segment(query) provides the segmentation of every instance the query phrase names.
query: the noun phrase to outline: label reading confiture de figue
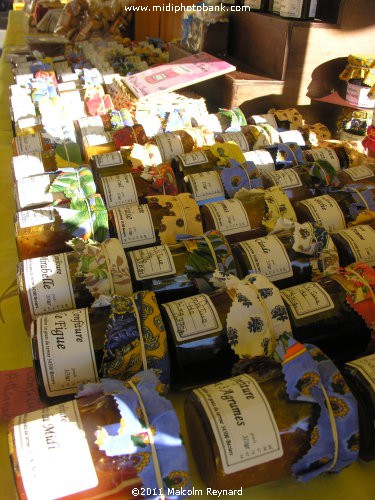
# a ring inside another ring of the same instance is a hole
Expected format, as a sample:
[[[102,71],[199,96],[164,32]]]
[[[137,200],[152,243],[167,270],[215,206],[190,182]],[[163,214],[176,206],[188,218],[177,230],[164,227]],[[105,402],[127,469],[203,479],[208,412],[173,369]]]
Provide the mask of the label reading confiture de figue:
[[[121,243],[125,248],[129,248],[137,246],[145,246],[149,244],[155,243],[156,239],[150,211],[148,205],[130,205],[115,208],[113,211],[114,219],[117,232],[117,236]]]
[[[177,342],[203,337],[221,331],[222,327],[218,314],[212,302],[208,296],[204,294],[200,294],[188,298],[167,303],[163,305],[169,318],[172,328],[174,334]]]
[[[93,488],[98,485],[98,480],[76,401],[71,401],[57,405],[48,407],[37,411],[18,416],[14,421],[14,440],[22,481],[28,500],[49,500],[53,498],[60,498]]]
[[[209,420],[219,451],[224,474],[230,474],[273,460],[282,456],[283,452],[282,444],[276,421],[267,399],[256,380],[245,374],[194,390],[200,401]]]
[[[194,198],[197,202],[205,200],[209,200],[215,198],[225,197],[224,190],[220,177],[218,172],[212,171],[207,172],[202,172],[194,174],[188,175],[186,179],[190,184],[192,192]]]
[[[40,257],[22,261],[22,266],[25,284],[30,310],[33,318],[39,315],[54,311],[61,310],[71,309],[75,308],[75,304],[74,293],[71,280],[67,258],[66,254],[57,254],[52,256]]]
[[[78,385],[89,382],[97,382],[98,378],[89,320],[88,309],[76,309],[69,311],[62,311],[41,316],[37,318],[34,334],[37,340],[40,364],[44,386],[47,396],[52,397],[76,393]]]
[[[315,198],[301,201],[302,204],[307,208],[314,220],[316,222],[324,227],[329,232],[341,230],[345,228],[346,224],[344,215],[335,199],[328,195],[323,195]]]
[[[359,225],[354,227],[342,230],[337,232],[348,244],[354,256],[356,262],[362,262],[371,266],[375,266],[375,230],[371,227],[367,225]]]
[[[231,199],[219,202],[209,203],[206,205],[213,219],[216,229],[225,235],[230,235],[246,231],[251,230],[250,223],[245,209],[242,203],[239,200]]]
[[[287,278],[293,276],[292,266],[285,248],[281,241],[275,236],[270,236],[259,238],[239,243],[246,254],[252,269],[257,272],[265,275],[271,281],[275,281]]]
[[[116,152],[100,154],[95,156],[95,160],[96,166],[98,169],[111,167],[114,166],[122,165],[123,162],[121,153],[117,150]]]
[[[129,173],[127,174],[123,174],[104,177],[101,179],[107,208],[110,209],[124,205],[133,204],[138,204],[138,197],[133,175]]]
[[[322,286],[317,283],[310,282],[305,284],[299,285],[285,289],[280,291],[282,297],[289,306],[295,319],[300,319],[334,309],[334,304],[330,295],[326,292]]]
[[[373,353],[372,355],[347,363],[347,365],[355,367],[363,376],[370,385],[375,393],[375,356]]]
[[[131,251],[128,254],[132,262],[135,276],[137,280],[151,279],[168,275],[176,274],[176,271],[172,255],[169,248],[165,245],[160,245],[158,246]]]

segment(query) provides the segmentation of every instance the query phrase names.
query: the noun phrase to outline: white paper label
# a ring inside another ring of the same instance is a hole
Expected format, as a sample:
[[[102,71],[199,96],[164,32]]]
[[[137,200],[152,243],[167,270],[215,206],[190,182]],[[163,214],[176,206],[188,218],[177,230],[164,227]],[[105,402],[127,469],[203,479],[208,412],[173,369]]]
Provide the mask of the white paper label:
[[[23,483],[28,500],[49,500],[72,495],[79,492],[91,489],[98,485],[98,480],[78,409],[76,401],[71,401],[15,417],[14,426],[14,435],[16,451]]]
[[[79,383],[98,382],[98,377],[92,340],[88,313],[88,309],[82,308],[69,311],[62,311],[41,316],[36,319],[36,332],[40,363],[45,391],[49,397],[76,393]]]
[[[53,223],[55,219],[54,215],[53,210],[47,209],[41,209],[39,210],[28,210],[22,211],[17,213],[17,220],[20,228],[25,228],[49,223]]]
[[[288,131],[283,131],[279,133],[282,142],[285,143],[295,143],[299,145],[300,146],[305,146],[305,141],[300,131],[294,130],[290,130]]]
[[[244,155],[246,161],[252,161],[261,173],[265,172],[274,171],[275,169],[275,165],[273,159],[271,155],[268,151],[264,150],[254,150],[256,151],[245,152]]]
[[[369,99],[369,93],[371,89],[368,87],[364,87],[347,82],[346,100],[359,107],[372,108],[375,106],[375,99]]]
[[[155,138],[156,143],[160,151],[163,161],[169,161],[176,156],[184,153],[184,148],[180,136],[176,134],[172,133],[166,133],[164,134],[156,135]]]
[[[315,198],[301,201],[301,202],[309,211],[315,222],[323,226],[328,232],[337,231],[346,228],[346,224],[344,216],[338,204],[335,199],[328,195],[323,195]]]
[[[296,171],[290,168],[287,169],[269,172],[267,172],[267,175],[275,185],[285,189],[288,189],[302,186],[302,182],[301,179]]]
[[[138,198],[133,176],[131,173],[104,177],[101,179],[103,187],[106,204],[108,209],[124,205],[133,204],[138,204]]]
[[[105,132],[103,123],[100,116],[91,116],[78,120],[84,141],[86,142],[88,146],[94,146],[108,143],[109,141]]]
[[[131,251],[128,254],[132,262],[135,278],[138,280],[151,279],[163,276],[176,274],[176,270],[172,256],[172,255],[169,249],[166,245],[157,246]]]
[[[283,456],[282,444],[276,421],[267,398],[256,381],[246,373],[223,381],[194,390],[200,401],[208,417],[219,451],[224,474],[229,474],[262,464]]]
[[[355,367],[362,375],[370,385],[375,393],[375,354],[347,363],[347,365]]]
[[[18,155],[31,154],[37,152],[41,152],[43,149],[40,134],[36,134],[32,135],[19,136],[15,138],[15,143]]]
[[[263,238],[258,238],[240,243],[240,245],[248,257],[251,267],[251,269],[266,276],[271,281],[275,281],[287,278],[293,276],[292,266],[285,248],[281,241],[275,236],[271,235]]]
[[[231,199],[218,202],[210,203],[206,205],[213,219],[216,229],[225,235],[230,235],[251,230],[250,223],[244,206],[239,200]]]
[[[39,315],[58,310],[75,309],[75,303],[74,294],[66,254],[57,254],[55,255],[25,260],[22,262],[25,285],[30,309],[33,318]]]
[[[130,205],[116,208],[113,211],[118,238],[123,246],[127,248],[138,246],[144,246],[155,243],[156,239],[150,211],[148,205]]]
[[[40,118],[38,117],[32,116],[34,117],[22,118],[17,121],[16,127],[21,130],[24,129],[31,127],[33,127],[40,124]]]
[[[334,304],[329,294],[317,283],[310,282],[305,284],[295,286],[280,291],[282,298],[286,301],[290,308],[295,319],[301,319],[307,317],[333,309],[334,309]]]
[[[17,181],[15,186],[18,200],[19,209],[30,207],[34,205],[48,204],[53,201],[53,194],[48,192],[51,182],[49,175],[39,175],[22,178]]]
[[[260,9],[261,5],[261,0],[245,0],[244,5],[248,6],[255,9]]]
[[[220,197],[225,197],[224,189],[219,175],[216,171],[209,171],[208,172],[204,172],[188,175],[186,179],[190,184],[192,192],[194,199],[198,202],[203,200],[207,200]]]
[[[361,179],[369,178],[374,176],[374,174],[371,169],[365,166],[358,166],[354,167],[348,168],[342,171],[346,174],[354,181],[363,180]]]
[[[342,238],[346,240],[354,256],[356,262],[362,262],[367,264],[370,266],[375,266],[375,230],[371,227],[367,225],[359,225],[351,228],[342,230],[337,232]]]
[[[251,117],[254,121],[256,125],[264,124],[268,124],[270,125],[277,130],[278,126],[275,118],[273,114],[264,114],[262,115],[252,115],[252,117]]]
[[[118,151],[115,152],[101,154],[95,156],[95,160],[96,166],[98,169],[121,165],[123,164],[122,154]]]
[[[185,167],[189,167],[194,165],[198,165],[204,163],[208,163],[208,159],[204,152],[198,151],[194,151],[196,152],[185,153],[187,154],[179,155],[178,157],[183,165]]]
[[[58,84],[58,88],[59,92],[63,92],[72,91],[76,90],[76,84],[74,81],[70,81],[68,82],[60,83]]]
[[[281,0],[280,5],[280,15],[286,17],[301,18],[303,2],[303,0]]]
[[[12,159],[13,168],[14,176],[16,181],[21,179],[27,177],[44,173],[44,168],[42,160],[42,157],[40,153],[34,153],[30,155],[26,155],[14,156]]]
[[[218,314],[213,304],[208,296],[204,294],[200,294],[187,298],[167,303],[163,305],[168,315],[175,337],[178,342],[182,342],[186,340],[190,340],[210,335],[222,331],[222,326]]]
[[[278,13],[279,14],[280,12],[281,0],[274,0],[273,7],[273,8],[272,12],[274,13]]]
[[[340,162],[338,157],[335,151],[331,148],[317,148],[313,149],[308,151],[308,152],[312,157],[315,160],[324,160],[329,162],[334,168],[337,171],[341,170]]]
[[[249,145],[245,136],[242,132],[226,132],[228,133],[223,133],[218,136],[222,138],[224,142],[228,142],[230,141],[234,142],[240,147],[243,152],[248,152],[249,150]]]

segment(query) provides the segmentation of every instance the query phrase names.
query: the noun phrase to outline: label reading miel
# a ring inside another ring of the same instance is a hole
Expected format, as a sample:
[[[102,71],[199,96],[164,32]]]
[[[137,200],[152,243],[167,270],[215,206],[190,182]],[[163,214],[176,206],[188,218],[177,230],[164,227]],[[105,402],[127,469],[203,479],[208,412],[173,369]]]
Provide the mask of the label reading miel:
[[[219,174],[215,171],[207,171],[209,172],[204,172],[193,174],[187,176],[187,180],[190,184],[193,196],[196,201],[200,201],[212,199],[212,198],[225,197],[224,190]]]
[[[124,205],[133,204],[138,204],[138,197],[134,180],[133,175],[130,173],[126,174],[120,174],[101,178],[107,208],[110,209]]]
[[[363,376],[367,381],[375,393],[375,354],[361,358],[352,362],[347,363],[347,365],[355,367]]]
[[[334,149],[330,148],[316,148],[308,151],[309,155],[316,161],[317,160],[323,160],[328,161],[335,170],[338,171],[341,169],[340,162],[338,157]]]
[[[267,172],[267,176],[273,181],[274,185],[285,189],[289,189],[302,186],[302,182],[301,179],[296,171],[288,167],[287,169],[276,171]]]
[[[17,216],[19,227],[23,229],[29,227],[46,224],[49,223],[53,223],[55,219],[54,215],[53,210],[49,209],[38,209],[34,210],[27,210],[18,212]]]
[[[168,315],[175,336],[177,341],[181,342],[198,338],[222,331],[222,326],[217,312],[213,304],[208,296],[204,294],[200,294],[187,298],[167,303],[163,305]]]
[[[239,200],[232,199],[219,202],[209,203],[206,205],[213,219],[216,229],[225,235],[230,235],[246,231],[251,230],[250,223],[244,206]]]
[[[232,141],[236,143],[241,149],[244,153],[249,151],[249,145],[245,136],[242,132],[226,132],[228,133],[224,133],[220,134],[220,136],[223,140],[224,142],[228,142]]]
[[[155,138],[156,143],[161,153],[163,161],[169,161],[176,156],[184,153],[184,150],[180,136],[176,134],[170,133],[163,133],[165,134],[156,135]]]
[[[271,281],[275,281],[287,278],[293,276],[293,272],[291,263],[285,248],[281,241],[275,236],[271,235],[266,237],[258,238],[239,243],[245,253],[251,266],[251,269],[266,276]]]
[[[98,169],[121,165],[123,164],[122,154],[118,151],[115,152],[101,154],[95,156],[95,160],[96,166]]]
[[[150,211],[148,205],[129,205],[113,209],[113,213],[117,232],[117,236],[121,243],[125,248],[129,248],[137,246],[144,246],[155,243],[156,238]]]
[[[14,176],[16,181],[22,178],[45,173],[41,154],[37,152],[29,155],[24,155],[14,156],[12,160]]]
[[[31,154],[42,151],[43,149],[41,138],[40,134],[36,134],[32,135],[19,136],[15,138],[15,142],[18,155]]]
[[[14,424],[14,440],[22,481],[28,500],[48,500],[72,495],[93,488],[98,485],[98,480],[76,401],[70,401],[57,405],[48,407],[16,417]]]
[[[256,380],[245,374],[194,390],[193,392],[198,396],[208,418],[217,444],[224,473],[229,474],[262,464],[283,456],[283,450],[280,435],[276,421],[267,399]]]
[[[323,226],[328,232],[337,231],[346,228],[345,218],[338,204],[335,199],[328,195],[323,195],[311,199],[300,201],[307,208],[315,222]]]
[[[246,161],[252,161],[260,172],[267,172],[275,170],[275,165],[273,159],[271,155],[268,151],[264,150],[257,150],[244,153],[244,158],[245,156]]]
[[[356,181],[375,176],[371,169],[365,166],[357,166],[355,167],[348,168],[342,171],[346,174],[354,181]]]
[[[305,284],[299,285],[282,290],[281,291],[282,298],[286,301],[290,308],[295,319],[300,319],[334,309],[334,304],[329,294],[325,291],[323,287],[317,283],[310,282]]]
[[[69,311],[62,311],[40,316],[36,319],[35,333],[37,338],[40,365],[45,389],[47,396],[51,397],[76,393],[79,384],[91,382],[98,382],[98,377],[89,321],[88,309],[82,308]]]
[[[337,232],[348,244],[354,256],[356,262],[362,262],[371,266],[375,266],[375,230],[371,227],[367,225],[359,225],[354,227],[342,230]]]
[[[196,152],[192,152],[180,155],[178,157],[184,167],[188,167],[208,162],[208,159],[205,153],[201,151],[194,151]]]
[[[151,279],[163,276],[172,275],[176,273],[176,271],[172,255],[169,249],[166,245],[161,245],[152,247],[131,251],[128,254],[132,262],[135,278],[138,280]]]
[[[57,254],[55,255],[24,260],[22,264],[24,279],[30,310],[33,318],[39,315],[54,311],[60,310],[75,309],[75,304],[74,293],[70,275],[68,262],[66,254]]]

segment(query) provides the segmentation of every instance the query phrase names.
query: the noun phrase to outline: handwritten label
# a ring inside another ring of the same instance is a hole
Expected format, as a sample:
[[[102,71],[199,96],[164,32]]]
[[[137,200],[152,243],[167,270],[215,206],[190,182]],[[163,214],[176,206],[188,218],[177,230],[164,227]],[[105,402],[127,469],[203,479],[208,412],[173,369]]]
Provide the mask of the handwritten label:
[[[206,205],[213,219],[216,229],[225,235],[230,235],[250,230],[251,228],[249,220],[244,206],[239,200],[232,199],[219,202],[209,203]]]
[[[347,363],[347,365],[351,366],[357,369],[370,385],[375,393],[375,354],[361,358],[352,362]]]
[[[27,210],[17,213],[17,220],[20,228],[24,229],[25,228],[49,223],[53,223],[55,219],[54,214],[52,209],[42,209],[38,210]]]
[[[33,134],[35,135],[29,134],[31,135],[20,136],[15,138],[15,142],[16,148],[18,155],[30,154],[43,151],[43,148],[40,134]]]
[[[169,161],[176,156],[184,153],[184,148],[180,136],[176,134],[172,133],[166,133],[164,134],[156,135],[155,138],[156,143],[160,151],[163,161]]]
[[[328,162],[333,166],[336,171],[339,171],[341,168],[339,159],[334,149],[330,148],[314,148],[316,149],[308,150],[308,156],[311,156],[313,160],[317,161],[318,160],[324,160]]]
[[[267,398],[256,380],[245,374],[194,390],[204,409],[208,418],[219,450],[222,466],[225,474],[237,472],[275,459],[283,456],[282,444],[277,424]]]
[[[272,181],[274,185],[285,189],[289,189],[302,186],[302,182],[301,179],[296,171],[290,168],[282,170],[267,172],[266,174],[268,178]]]
[[[53,194],[48,192],[51,182],[49,175],[37,175],[35,176],[22,178],[16,182],[15,190],[16,190],[18,210],[21,210],[32,206],[52,203],[53,199]]]
[[[338,204],[335,199],[328,195],[323,195],[312,199],[301,201],[301,204],[307,208],[315,222],[323,226],[328,232],[337,231],[346,228],[345,218]]]
[[[256,167],[261,173],[265,172],[274,171],[275,169],[275,165],[273,159],[271,155],[268,151],[264,150],[254,150],[256,151],[245,152],[244,155],[246,161],[252,161]]]
[[[208,296],[204,294],[200,294],[188,298],[167,303],[163,305],[168,315],[172,328],[174,334],[177,341],[181,342],[198,338],[219,332],[223,329],[217,312],[212,302]]]
[[[334,309],[334,304],[329,294],[325,291],[323,287],[317,283],[310,282],[305,284],[295,286],[280,291],[282,297],[288,304],[295,319],[300,319]]]
[[[348,168],[342,171],[346,174],[354,181],[356,181],[361,180],[367,178],[373,177],[374,175],[373,171],[369,168],[365,166],[358,166],[354,167]]]
[[[178,155],[178,157],[184,167],[188,167],[201,164],[204,163],[208,163],[208,159],[206,155],[206,154],[201,151],[194,151],[196,152],[185,153],[187,154]],[[180,170],[182,171],[181,167]]]
[[[123,160],[122,157],[121,152],[117,151],[116,152],[100,154],[95,156],[95,160],[96,166],[98,169],[121,165],[123,164]]]
[[[13,170],[14,176],[16,181],[21,179],[27,177],[44,173],[44,168],[41,154],[37,152],[29,155],[24,155],[14,156],[12,159]]]
[[[194,198],[197,202],[214,198],[225,197],[224,189],[220,179],[220,175],[215,171],[208,171],[189,175],[185,178],[190,184],[192,192]]]
[[[367,264],[370,266],[375,266],[375,230],[371,227],[367,225],[359,225],[354,227],[342,230],[336,233],[346,240],[352,252],[356,262],[362,262]]]
[[[127,174],[123,174],[105,177],[101,178],[106,204],[108,209],[124,205],[133,204],[138,204],[138,197],[133,175],[129,173]]]
[[[218,136],[221,137],[224,142],[228,142],[230,141],[234,142],[240,147],[243,152],[248,152],[250,148],[247,140],[245,136],[242,132],[226,132],[228,133],[223,133]]]
[[[135,278],[138,280],[150,279],[170,275],[176,274],[176,270],[172,255],[169,249],[166,245],[160,245],[158,246],[128,252],[128,254],[132,262]]]
[[[148,205],[131,205],[127,206],[124,206],[113,209],[113,213],[118,237],[122,245],[126,248],[149,245],[155,243],[156,238],[150,211]]]

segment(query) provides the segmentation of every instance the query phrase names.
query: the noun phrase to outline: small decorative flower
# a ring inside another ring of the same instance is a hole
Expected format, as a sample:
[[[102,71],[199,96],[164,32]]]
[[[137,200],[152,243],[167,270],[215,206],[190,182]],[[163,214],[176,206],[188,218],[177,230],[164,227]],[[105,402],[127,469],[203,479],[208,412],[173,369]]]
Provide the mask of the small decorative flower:
[[[159,228],[159,232],[165,232],[167,228],[168,227],[164,224],[160,224]]]
[[[178,487],[180,489],[186,487],[189,483],[189,476],[187,472],[185,471],[171,471],[169,475],[163,478],[163,480],[165,484],[168,488],[174,488]]]
[[[315,426],[311,434],[310,441],[311,446],[313,446],[318,442],[319,436],[319,431],[317,426]]]
[[[264,326],[264,321],[259,317],[254,317],[252,318],[251,318],[247,325],[250,332],[257,333],[261,332]]]
[[[343,378],[340,373],[336,373],[332,378],[331,386],[333,390],[337,393],[342,395],[350,393],[350,390],[348,386]]]
[[[183,227],[184,226],[184,222],[182,218],[178,218],[176,221],[176,225],[179,227]]]
[[[301,393],[306,395],[310,395],[311,393],[312,388],[318,385],[319,381],[319,377],[317,373],[313,372],[305,372],[301,377],[296,383],[296,387]]]
[[[288,314],[285,306],[279,305],[277,305],[272,309],[271,314],[272,318],[281,321],[287,321],[288,319]]]
[[[358,432],[350,436],[350,437],[347,441],[347,445],[349,450],[352,452],[358,452],[359,450],[359,439],[360,437]]]
[[[262,288],[258,290],[260,291],[259,292],[260,296],[264,299],[273,295],[273,289],[271,288]]]
[[[229,345],[234,346],[238,344],[238,330],[232,327],[228,327],[227,330],[227,336]]]
[[[248,308],[252,306],[252,302],[244,295],[240,293],[238,293],[237,296],[237,300],[246,307]]]
[[[334,396],[329,396],[329,400],[333,413],[336,418],[339,417],[344,417],[348,414],[350,410],[349,407],[345,401],[339,398]]]
[[[151,455],[151,453],[145,452],[137,452],[139,453],[131,455],[131,460],[132,464],[137,471],[141,471],[150,461]]]

